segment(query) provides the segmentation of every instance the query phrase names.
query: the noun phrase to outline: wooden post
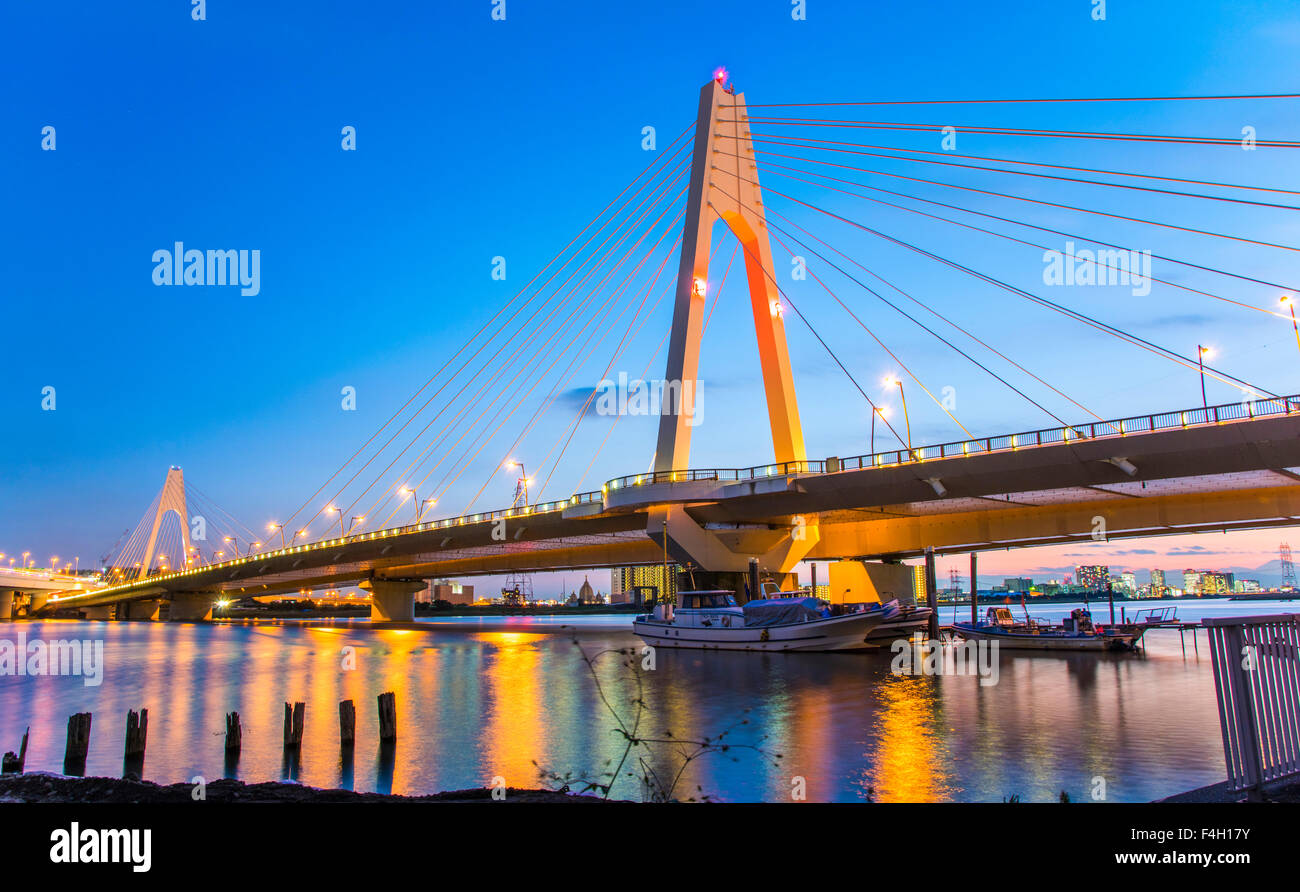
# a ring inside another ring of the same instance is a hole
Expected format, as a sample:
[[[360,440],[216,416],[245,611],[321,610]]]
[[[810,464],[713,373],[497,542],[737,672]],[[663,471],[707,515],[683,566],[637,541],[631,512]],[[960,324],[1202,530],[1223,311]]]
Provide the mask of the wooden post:
[[[928,628],[928,633],[930,637],[937,640],[940,636],[940,627],[938,610],[935,559],[933,547],[927,546],[925,550],[925,569],[927,604],[931,611]]]
[[[126,735],[124,756],[128,759],[143,759],[146,749],[148,712],[145,707],[138,714],[134,711],[128,710]]]
[[[226,714],[226,726],[225,749],[226,753],[239,753],[242,748],[242,727],[238,711]]]
[[[381,742],[395,742],[397,735],[397,723],[395,705],[395,694],[391,692],[384,692],[377,696]]]
[[[817,565],[814,560],[811,564],[811,587],[810,596],[817,597]]]
[[[292,706],[286,702],[285,707],[284,730],[284,745],[286,749],[296,749],[300,747],[304,730],[305,718],[305,702],[295,702]]]
[[[978,596],[977,579],[977,553],[972,552],[970,556],[970,571],[971,623],[973,625],[978,623],[978,615],[977,600]]]
[[[63,774],[70,776],[84,776],[92,719],[92,713],[74,713],[68,720]]]
[[[355,742],[355,730],[356,714],[354,702],[350,699],[339,702],[340,740],[341,747],[352,747]]]
[[[0,774],[22,774],[24,769],[26,751],[31,727],[27,727],[23,736],[19,753],[15,754],[11,751],[5,753],[0,760]]]

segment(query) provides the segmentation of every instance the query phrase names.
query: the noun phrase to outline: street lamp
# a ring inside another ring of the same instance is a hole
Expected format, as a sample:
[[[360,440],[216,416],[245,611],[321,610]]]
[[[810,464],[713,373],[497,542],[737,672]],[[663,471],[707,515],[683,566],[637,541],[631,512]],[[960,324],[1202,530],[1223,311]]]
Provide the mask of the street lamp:
[[[351,516],[348,527],[348,533],[350,534],[357,521],[364,523],[366,519],[366,515],[361,515],[359,516]]]
[[[273,534],[278,531],[280,535],[282,548],[286,547],[284,536],[283,526],[275,521],[268,524],[267,530]]]
[[[896,385],[898,387],[903,408],[905,419],[907,442],[907,446],[910,458],[914,457],[912,450],[912,443],[910,431],[910,419],[907,408],[904,390],[903,383],[899,378],[891,376],[887,376],[883,382],[886,387]]]
[[[339,514],[340,534],[341,539],[345,534],[343,527],[343,517],[342,510],[336,506],[332,505],[328,505],[324,510],[326,514],[335,513]]]
[[[1212,348],[1198,344],[1197,356],[1203,400],[1203,408],[1208,410],[1208,402],[1206,397],[1206,393],[1204,369],[1204,360],[1214,355]]]
[[[1293,329],[1295,330],[1298,348],[1300,348],[1300,326],[1297,322],[1295,307],[1296,299],[1291,295],[1284,295],[1280,300],[1281,304],[1289,309],[1293,323]]]
[[[432,497],[424,500],[421,504],[426,505],[430,508],[436,505],[438,500]],[[428,507],[424,511],[417,511],[417,523],[422,522],[423,513],[427,513]]]
[[[529,480],[522,462],[517,462],[512,459],[506,461],[502,467],[512,470],[517,467],[521,476],[516,486],[515,505],[517,506],[520,493],[522,492],[525,508],[528,504],[528,488]]]
[[[231,544],[234,553],[237,558],[239,555],[237,541],[236,537],[232,536],[224,536],[222,541]]]
[[[875,454],[874,442],[875,436],[876,418],[878,415],[882,422],[888,417],[889,411],[888,407],[873,407],[871,423],[871,444],[870,451],[873,457]]]
[[[420,520],[420,513],[419,509],[420,505],[417,491],[409,487],[404,486],[399,489],[404,501],[408,497],[413,497],[414,503],[414,511],[417,525]]]

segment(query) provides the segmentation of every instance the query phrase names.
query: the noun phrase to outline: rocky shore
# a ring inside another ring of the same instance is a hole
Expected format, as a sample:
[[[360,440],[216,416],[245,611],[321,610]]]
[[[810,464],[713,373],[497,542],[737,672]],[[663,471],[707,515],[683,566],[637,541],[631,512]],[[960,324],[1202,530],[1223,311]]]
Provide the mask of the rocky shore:
[[[147,781],[102,777],[72,777],[42,773],[0,776],[0,803],[180,803],[193,801],[195,788],[192,784],[181,783],[164,786]],[[208,802],[284,803],[461,803],[493,801],[490,788],[479,788],[412,797],[335,789],[320,789],[293,783],[271,782],[248,784],[233,779],[220,779],[207,783],[203,792]],[[518,803],[600,803],[606,801],[597,797],[562,793],[548,790],[507,788],[504,801]]]

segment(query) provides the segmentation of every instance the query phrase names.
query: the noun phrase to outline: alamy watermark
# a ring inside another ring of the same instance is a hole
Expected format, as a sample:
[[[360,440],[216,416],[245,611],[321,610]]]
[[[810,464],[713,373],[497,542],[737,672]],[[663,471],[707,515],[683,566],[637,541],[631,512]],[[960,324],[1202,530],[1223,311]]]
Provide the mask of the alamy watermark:
[[[1077,249],[1075,243],[1071,241],[1066,243],[1064,251],[1048,250],[1043,253],[1044,267],[1041,280],[1047,285],[1118,285],[1131,287],[1133,296],[1145,297],[1151,292],[1151,265],[1152,255],[1149,250],[1140,251],[1116,249],[1099,250]]]
[[[154,285],[218,286],[239,285],[241,296],[255,296],[260,293],[260,249],[212,250],[185,249],[183,242],[177,241],[172,250],[158,249],[151,255],[155,266],[152,277]]]
[[[675,381],[632,379],[624,372],[620,372],[617,379],[604,379],[597,384],[595,406],[596,413],[603,416],[641,415],[679,415],[684,417],[688,426],[695,427],[703,421],[700,401],[701,383],[697,380]]]
[[[891,673],[897,676],[978,676],[980,686],[991,686],[997,683],[999,676],[998,641],[969,640],[942,645],[926,639],[918,633],[909,639],[896,639],[890,647],[894,657],[891,663]]]
[[[41,639],[28,640],[26,630],[19,630],[17,642],[7,639],[0,639],[0,676],[82,676],[84,686],[98,687],[103,681],[103,641],[99,639],[45,641]]]

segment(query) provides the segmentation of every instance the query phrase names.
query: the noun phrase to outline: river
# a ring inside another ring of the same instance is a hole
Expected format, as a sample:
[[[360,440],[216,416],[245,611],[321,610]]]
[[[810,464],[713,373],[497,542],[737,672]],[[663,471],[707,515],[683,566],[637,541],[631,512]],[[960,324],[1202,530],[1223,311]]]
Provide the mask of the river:
[[[378,630],[350,621],[176,623],[60,621],[0,624],[0,639],[79,639],[103,641],[103,683],[91,687],[75,676],[0,676],[0,750],[17,750],[24,728],[31,726],[27,771],[61,771],[68,715],[89,710],[94,716],[86,774],[120,776],[127,709],[150,709],[144,777],[164,784],[230,775],[252,782],[292,777],[308,785],[415,794],[493,785],[540,787],[539,770],[595,779],[618,763],[626,746],[611,708],[630,726],[640,712],[639,735],[665,741],[632,750],[611,793],[617,798],[644,798],[658,792],[731,801],[863,801],[944,801],[1055,800],[1063,790],[1074,800],[1147,801],[1224,779],[1224,766],[1207,641],[1200,633],[1198,656],[1188,633],[1185,655],[1176,630],[1150,631],[1145,653],[1120,655],[1000,653],[996,685],[972,676],[896,676],[890,671],[893,654],[762,654],[660,650],[648,669],[627,615],[430,619],[418,630]],[[1177,602],[1179,618],[1297,612],[1296,602]],[[282,725],[285,701],[306,702],[305,736],[297,765],[283,758]],[[391,754],[380,750],[375,698],[383,690],[396,693],[399,740]],[[357,744],[351,761],[339,757],[337,703],[347,697],[357,705]],[[243,749],[237,764],[226,763],[223,716],[232,710],[242,717]],[[1058,616],[1077,605],[1033,606],[1034,615]],[[642,759],[658,780],[645,785]],[[706,750],[687,740],[713,739]]]

